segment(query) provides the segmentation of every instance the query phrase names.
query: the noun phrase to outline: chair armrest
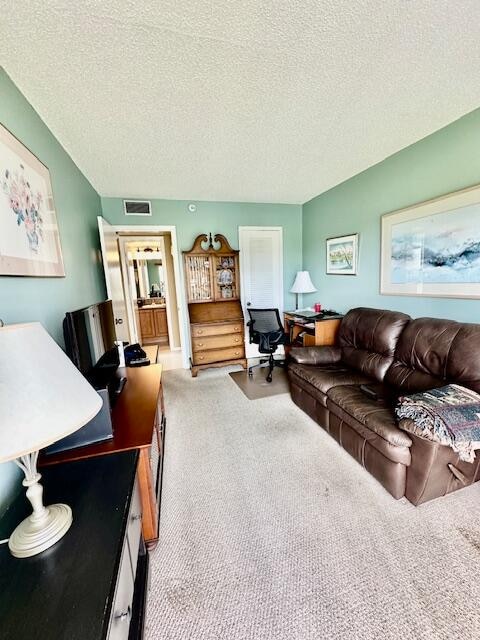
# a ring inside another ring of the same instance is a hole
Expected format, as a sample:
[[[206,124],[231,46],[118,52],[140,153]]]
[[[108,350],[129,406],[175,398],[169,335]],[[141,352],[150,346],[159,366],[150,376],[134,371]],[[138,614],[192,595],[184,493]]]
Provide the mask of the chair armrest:
[[[299,364],[319,366],[319,365],[334,364],[341,361],[341,348],[334,346],[312,346],[308,347],[300,347],[292,348],[289,355],[291,360]]]

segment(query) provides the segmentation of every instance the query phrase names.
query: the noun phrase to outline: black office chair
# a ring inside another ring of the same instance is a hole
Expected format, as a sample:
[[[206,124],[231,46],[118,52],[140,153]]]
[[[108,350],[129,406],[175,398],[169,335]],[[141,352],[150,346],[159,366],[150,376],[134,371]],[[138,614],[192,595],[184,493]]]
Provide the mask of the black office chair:
[[[252,368],[268,368],[268,374],[266,378],[267,382],[272,382],[272,374],[274,367],[285,367],[285,359],[275,360],[274,355],[279,345],[284,345],[288,343],[288,336],[285,334],[278,309],[255,309],[247,308],[250,319],[247,325],[249,328],[249,342],[254,343],[259,345],[259,352],[263,354],[269,354],[269,358],[261,358],[259,363],[248,368],[248,374],[251,378],[253,375]]]

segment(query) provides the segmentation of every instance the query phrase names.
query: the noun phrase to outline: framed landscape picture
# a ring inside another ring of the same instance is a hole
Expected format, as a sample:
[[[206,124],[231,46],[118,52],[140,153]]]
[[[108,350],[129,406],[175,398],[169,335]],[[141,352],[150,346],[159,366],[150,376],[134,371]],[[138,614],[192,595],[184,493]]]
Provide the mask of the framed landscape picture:
[[[358,239],[358,234],[350,235],[326,239],[326,256],[327,258],[326,273],[333,275],[356,275],[357,271]]]
[[[442,297],[480,298],[480,186],[455,193],[382,216],[381,269],[381,293],[391,295],[413,295]]]
[[[65,275],[49,171],[23,144],[4,127],[0,124],[0,275],[25,276],[47,276],[60,277]]]

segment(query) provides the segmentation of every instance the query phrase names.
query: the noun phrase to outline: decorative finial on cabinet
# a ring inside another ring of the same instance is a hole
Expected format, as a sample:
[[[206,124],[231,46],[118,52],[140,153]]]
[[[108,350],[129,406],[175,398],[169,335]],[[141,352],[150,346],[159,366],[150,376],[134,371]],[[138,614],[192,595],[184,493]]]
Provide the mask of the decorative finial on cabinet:
[[[214,248],[213,245],[212,235],[210,231],[209,236],[209,249],[213,249]]]

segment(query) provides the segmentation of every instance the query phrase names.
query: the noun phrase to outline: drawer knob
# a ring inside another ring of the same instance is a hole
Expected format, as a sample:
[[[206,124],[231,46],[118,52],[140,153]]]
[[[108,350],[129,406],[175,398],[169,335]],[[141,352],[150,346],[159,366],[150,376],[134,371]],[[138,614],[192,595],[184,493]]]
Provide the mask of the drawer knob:
[[[200,347],[204,346],[204,343],[199,342],[198,341],[197,346]]]
[[[141,514],[136,514],[131,516],[131,520],[134,521],[134,522],[142,519],[142,514],[140,513]]]
[[[239,338],[235,338],[235,342],[238,342],[236,343],[240,342],[240,339]]]
[[[240,329],[240,327],[234,327],[234,331],[239,331]]]
[[[236,355],[238,356],[240,353],[239,351],[236,351],[235,354]]]
[[[204,356],[199,356],[199,360],[203,360],[204,358]]]
[[[131,616],[131,608],[129,604],[127,611],[125,611],[116,615],[115,618],[122,622],[129,621]]]
[[[203,333],[203,331],[201,330],[197,330],[198,335],[204,334]]]

